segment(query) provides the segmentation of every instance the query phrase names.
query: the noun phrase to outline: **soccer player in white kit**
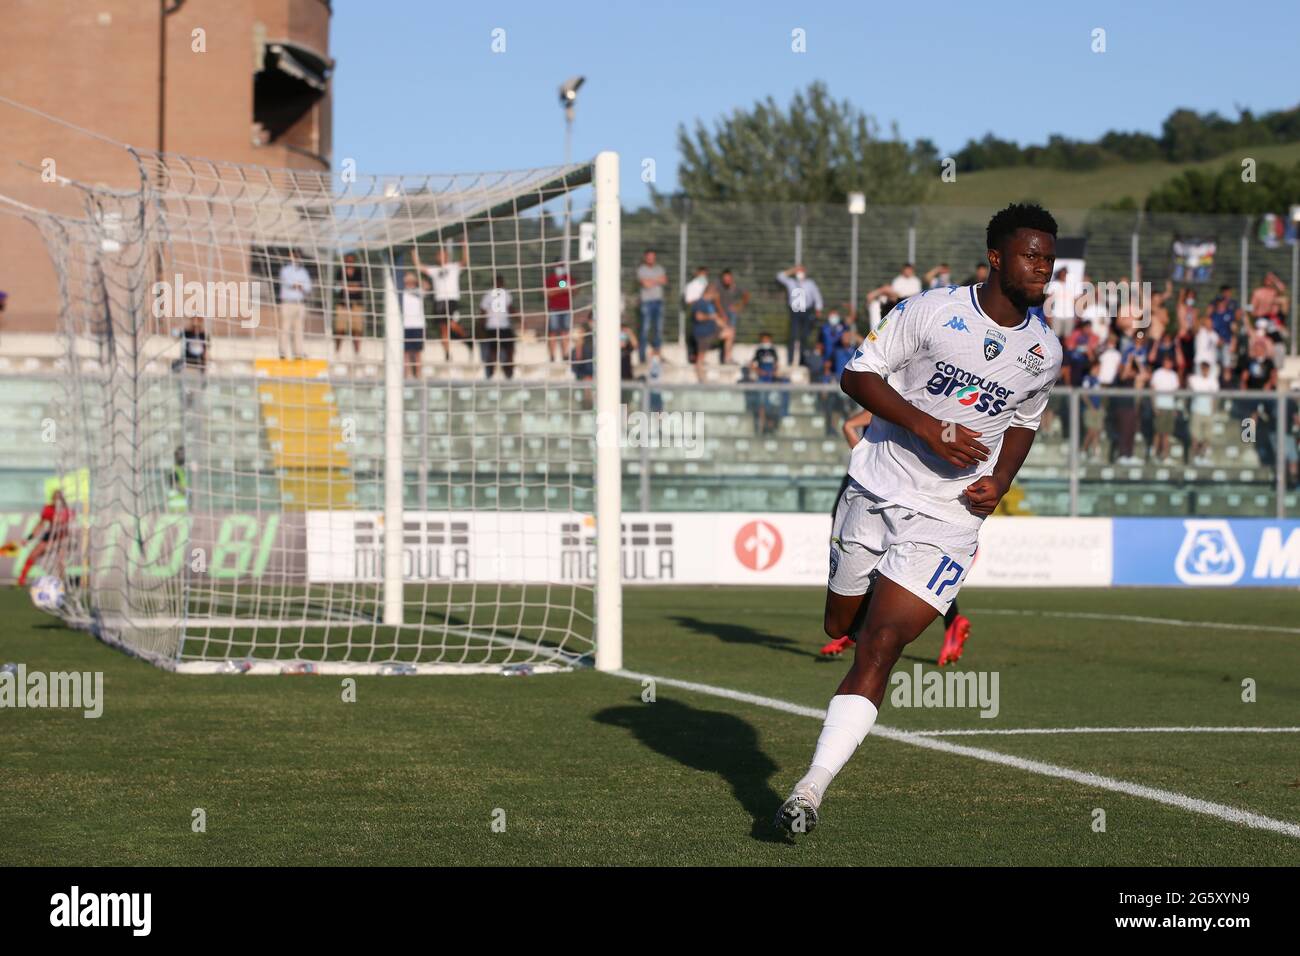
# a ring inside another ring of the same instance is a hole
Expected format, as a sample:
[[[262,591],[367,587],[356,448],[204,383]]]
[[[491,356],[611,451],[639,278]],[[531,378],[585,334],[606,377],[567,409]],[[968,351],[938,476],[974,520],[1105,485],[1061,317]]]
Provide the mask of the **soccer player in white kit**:
[[[903,651],[956,598],[974,557],[980,525],[1006,493],[1028,454],[1062,362],[1061,346],[1049,326],[1027,310],[1042,305],[1055,260],[1056,221],[1037,204],[1012,204],[992,217],[986,233],[990,275],[984,284],[933,289],[901,301],[864,342],[841,376],[841,389],[873,415],[872,422],[850,459],[850,479],[837,504],[831,540],[829,589],[839,595],[872,594],[857,636],[855,660],[830,702],[810,768],[777,812],[776,825],[793,834],[814,828],[826,789],[874,725],[891,670]]]

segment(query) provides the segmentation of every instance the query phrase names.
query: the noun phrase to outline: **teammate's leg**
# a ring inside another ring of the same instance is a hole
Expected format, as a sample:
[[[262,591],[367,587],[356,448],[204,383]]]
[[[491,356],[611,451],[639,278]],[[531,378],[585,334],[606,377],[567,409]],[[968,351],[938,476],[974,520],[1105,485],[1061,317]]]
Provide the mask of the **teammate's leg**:
[[[46,552],[48,546],[46,540],[42,538],[34,547],[27,558],[21,571],[17,581],[17,586],[22,587],[26,585],[28,575],[32,568],[43,556]]]

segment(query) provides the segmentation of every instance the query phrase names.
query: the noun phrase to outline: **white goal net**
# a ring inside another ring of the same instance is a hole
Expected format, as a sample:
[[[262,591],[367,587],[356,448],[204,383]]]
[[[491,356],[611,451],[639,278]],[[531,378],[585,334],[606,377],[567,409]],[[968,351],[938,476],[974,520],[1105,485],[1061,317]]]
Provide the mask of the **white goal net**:
[[[42,564],[66,582],[65,619],[156,664],[179,671],[401,673],[555,670],[591,662],[608,669],[621,666],[618,542],[620,482],[617,446],[597,448],[597,412],[619,406],[619,224],[616,155],[604,153],[592,163],[493,174],[371,177],[270,169],[138,152],[140,188],[122,191],[66,182],[83,195],[85,216],[74,218],[6,202],[3,208],[36,224],[56,264],[62,296],[65,390],[57,427],[58,477],[73,518]]]

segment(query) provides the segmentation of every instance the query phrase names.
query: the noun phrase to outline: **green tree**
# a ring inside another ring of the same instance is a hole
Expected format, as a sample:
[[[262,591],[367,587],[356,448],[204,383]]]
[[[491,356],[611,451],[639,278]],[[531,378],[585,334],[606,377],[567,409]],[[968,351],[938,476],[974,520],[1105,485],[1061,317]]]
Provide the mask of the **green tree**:
[[[1258,214],[1268,212],[1283,213],[1300,198],[1300,161],[1288,168],[1272,163],[1259,163],[1254,182],[1242,182],[1242,167],[1235,163],[1226,164],[1217,172],[1188,170],[1157,187],[1148,195],[1145,208],[1149,212],[1192,213]]]
[[[770,97],[747,110],[738,109],[708,127],[698,120],[692,130],[679,126],[678,143],[681,159],[677,175],[682,193],[696,201],[751,202],[845,203],[849,192],[862,191],[870,202],[913,203],[923,200],[931,182],[938,180],[934,144],[924,141],[912,146],[901,140],[895,127],[886,139],[874,119],[846,101],[834,101],[825,85],[817,81],[795,96],[785,109]],[[667,198],[655,195],[657,205]]]

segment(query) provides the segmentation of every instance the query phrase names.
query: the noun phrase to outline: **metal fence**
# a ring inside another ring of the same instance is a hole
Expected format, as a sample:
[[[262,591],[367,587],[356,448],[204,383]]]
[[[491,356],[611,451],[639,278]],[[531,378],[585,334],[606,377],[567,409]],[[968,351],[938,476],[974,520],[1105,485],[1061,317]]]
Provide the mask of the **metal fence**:
[[[645,248],[654,248],[670,278],[664,324],[669,330],[675,301],[679,341],[685,342],[686,315],[681,303],[681,290],[697,265],[709,266],[712,276],[729,267],[753,297],[738,330],[742,340],[754,340],[762,329],[780,340],[786,323],[785,294],[775,281],[776,273],[802,261],[830,304],[850,308],[864,293],[891,280],[905,261],[914,263],[919,274],[940,263],[948,263],[955,283],[966,279],[986,257],[985,227],[996,210],[990,207],[874,206],[855,216],[843,206],[804,204],[728,204],[681,201],[670,207],[626,212],[622,222],[624,291],[630,304],[636,301],[635,269]],[[1097,282],[1138,276],[1160,287],[1173,273],[1172,243],[1177,239],[1215,240],[1218,249],[1211,274],[1200,285],[1203,292],[1224,284],[1233,286],[1243,306],[1268,271],[1289,282],[1292,355],[1297,347],[1297,289],[1300,285],[1300,243],[1268,245],[1258,239],[1259,217],[1052,209],[1063,236],[1084,238],[1088,271]]]
[[[1061,386],[1054,394],[1033,449],[1002,512],[1009,514],[1061,516],[1175,515],[1300,517],[1300,392],[1230,391],[1207,393],[1120,389],[1086,390]],[[640,511],[829,511],[847,466],[850,448],[841,431],[845,419],[859,409],[833,385],[753,384],[655,386],[625,382],[626,416],[638,412],[641,424],[658,420],[658,430],[628,428],[624,460],[624,507]],[[1169,435],[1162,459],[1160,434]]]

